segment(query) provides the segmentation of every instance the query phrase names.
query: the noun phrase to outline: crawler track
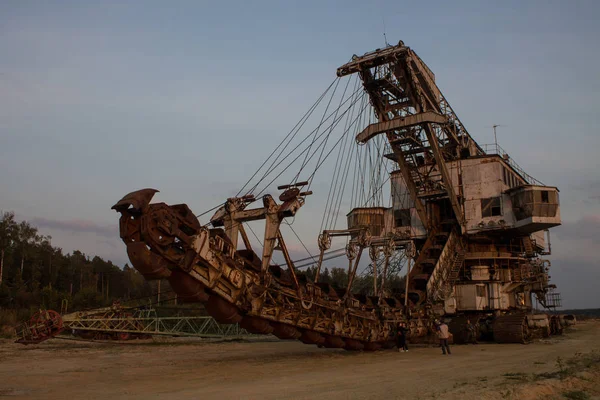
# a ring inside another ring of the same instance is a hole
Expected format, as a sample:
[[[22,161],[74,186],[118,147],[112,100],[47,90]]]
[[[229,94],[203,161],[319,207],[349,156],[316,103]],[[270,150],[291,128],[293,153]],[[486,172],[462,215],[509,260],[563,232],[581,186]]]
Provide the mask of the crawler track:
[[[522,313],[518,314],[511,314],[498,317],[494,322],[493,327],[494,340],[499,343],[528,343],[531,341],[531,337],[527,321],[527,314]]]

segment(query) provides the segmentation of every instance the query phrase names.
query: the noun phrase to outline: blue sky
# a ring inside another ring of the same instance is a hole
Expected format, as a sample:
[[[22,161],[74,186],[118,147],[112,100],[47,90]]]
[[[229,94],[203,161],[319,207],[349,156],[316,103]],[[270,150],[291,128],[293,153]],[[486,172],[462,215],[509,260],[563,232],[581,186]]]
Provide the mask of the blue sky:
[[[127,192],[144,187],[154,187],[162,191],[157,199],[169,203],[187,202],[193,210],[204,211],[236,191],[335,77],[335,69],[351,57],[384,45],[383,25],[389,42],[401,40],[414,49],[436,74],[437,83],[471,134],[481,143],[493,142],[491,124],[507,125],[498,129],[499,142],[529,174],[560,189],[563,226],[553,230],[553,277],[569,307],[600,306],[598,256],[595,250],[600,244],[599,116],[596,103],[600,88],[599,21],[600,3],[593,1],[418,2],[386,1],[238,1],[204,2],[21,1],[0,3],[0,209],[15,211],[19,217],[37,222],[42,232],[53,235],[53,243],[68,251],[78,248],[123,264],[126,260],[124,248],[118,241],[117,216],[109,207]],[[299,221],[297,231],[313,249],[316,220],[311,214],[322,208],[325,194],[314,193],[306,218]]]

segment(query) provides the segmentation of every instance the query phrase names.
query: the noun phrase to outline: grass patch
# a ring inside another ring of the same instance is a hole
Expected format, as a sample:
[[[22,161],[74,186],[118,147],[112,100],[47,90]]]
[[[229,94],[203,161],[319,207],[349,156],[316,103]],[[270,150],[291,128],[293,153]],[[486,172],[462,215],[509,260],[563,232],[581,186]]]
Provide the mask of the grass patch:
[[[527,374],[520,372],[511,372],[503,374],[503,376],[508,377],[517,377],[522,376]]]
[[[500,395],[504,398],[509,399],[507,398],[512,398],[515,392],[514,389],[508,389],[506,390],[500,391]]]
[[[511,373],[506,373],[502,375],[506,378],[506,379],[518,381],[528,381],[529,379],[529,375],[525,373],[519,372],[509,372]]]
[[[545,379],[564,379],[586,370],[594,366],[600,364],[600,352],[596,351],[585,354],[579,353],[575,353],[575,356],[565,361],[562,357],[557,357],[556,364],[557,370],[552,372],[538,373],[540,374],[534,374],[534,380]]]
[[[563,392],[562,395],[564,397],[571,400],[586,400],[590,399],[590,395],[587,393],[583,391],[579,390],[577,390],[573,391]]]

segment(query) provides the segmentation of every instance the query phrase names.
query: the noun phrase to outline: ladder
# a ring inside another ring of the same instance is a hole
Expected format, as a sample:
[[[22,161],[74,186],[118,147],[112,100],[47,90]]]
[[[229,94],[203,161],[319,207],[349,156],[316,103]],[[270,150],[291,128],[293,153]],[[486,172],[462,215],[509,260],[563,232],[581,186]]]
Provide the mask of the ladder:
[[[522,239],[526,257],[532,257],[535,255],[531,238],[528,236]]]
[[[453,283],[457,280],[459,279],[460,272],[464,263],[465,255],[461,248],[456,254],[451,267],[447,280]]]

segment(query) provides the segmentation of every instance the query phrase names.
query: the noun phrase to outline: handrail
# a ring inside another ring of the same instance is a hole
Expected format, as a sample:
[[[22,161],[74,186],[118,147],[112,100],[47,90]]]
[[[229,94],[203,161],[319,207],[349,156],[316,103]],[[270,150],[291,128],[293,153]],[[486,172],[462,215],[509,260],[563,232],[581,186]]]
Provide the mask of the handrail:
[[[486,155],[498,155],[502,157],[504,161],[508,163],[528,184],[534,185],[545,186],[543,183],[526,173],[508,154],[501,146],[496,143],[490,144],[484,144],[480,146],[484,151]]]

